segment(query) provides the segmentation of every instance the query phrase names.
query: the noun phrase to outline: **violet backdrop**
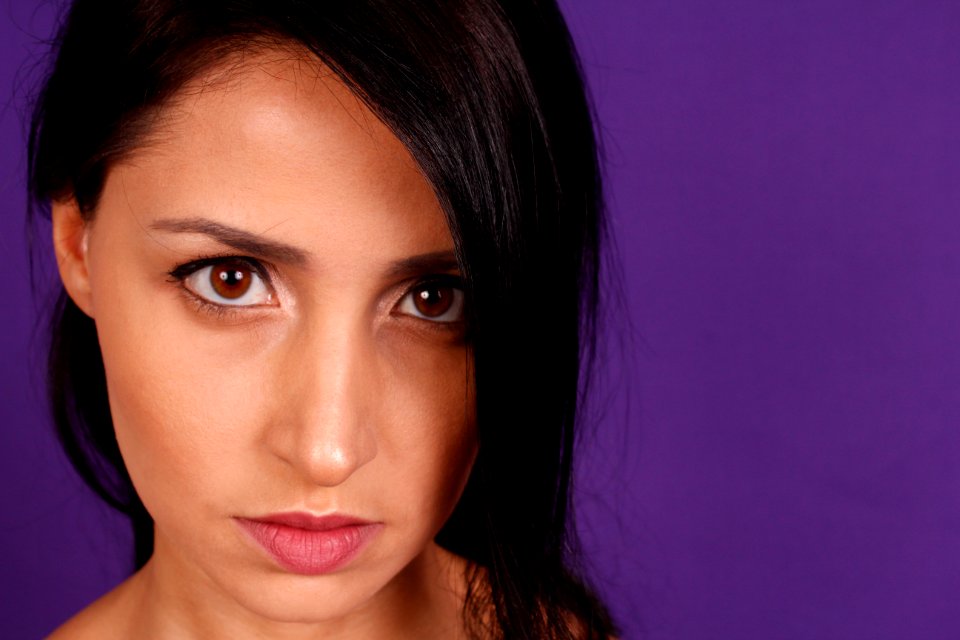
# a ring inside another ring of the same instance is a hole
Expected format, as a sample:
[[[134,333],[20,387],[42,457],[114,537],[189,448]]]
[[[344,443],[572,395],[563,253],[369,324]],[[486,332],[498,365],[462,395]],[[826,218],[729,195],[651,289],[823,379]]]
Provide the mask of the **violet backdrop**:
[[[629,639],[960,639],[960,428],[960,4],[933,0],[746,0],[718,3],[701,0],[563,0],[596,102],[606,150],[610,215],[621,258],[629,319],[619,316],[614,329],[633,326],[633,349],[604,363],[605,410],[598,435],[583,462],[578,506],[595,573]],[[125,526],[75,480],[51,435],[44,408],[24,231],[23,95],[54,12],[49,2],[0,0],[0,252],[9,258],[0,307],[0,637],[39,638],[122,578],[129,542]]]

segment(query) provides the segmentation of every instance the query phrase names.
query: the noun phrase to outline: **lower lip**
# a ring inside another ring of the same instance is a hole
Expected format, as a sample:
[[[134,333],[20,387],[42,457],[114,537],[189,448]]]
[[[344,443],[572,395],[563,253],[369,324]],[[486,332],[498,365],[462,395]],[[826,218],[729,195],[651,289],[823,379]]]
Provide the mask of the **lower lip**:
[[[320,575],[330,573],[345,566],[357,557],[382,528],[383,524],[350,525],[322,531],[310,530],[275,523],[241,519],[236,520],[253,540],[271,555],[280,566],[291,572],[304,575]]]

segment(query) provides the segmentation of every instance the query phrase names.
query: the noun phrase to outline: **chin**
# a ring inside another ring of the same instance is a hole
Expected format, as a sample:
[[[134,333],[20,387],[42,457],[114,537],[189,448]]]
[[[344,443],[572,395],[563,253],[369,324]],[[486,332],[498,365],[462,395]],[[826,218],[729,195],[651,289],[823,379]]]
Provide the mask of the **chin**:
[[[349,572],[322,576],[303,576],[280,572],[265,576],[249,578],[240,583],[221,585],[228,594],[245,609],[256,616],[272,622],[296,624],[313,624],[343,619],[358,611],[362,611],[374,597],[389,581],[375,581],[371,575],[353,575]]]

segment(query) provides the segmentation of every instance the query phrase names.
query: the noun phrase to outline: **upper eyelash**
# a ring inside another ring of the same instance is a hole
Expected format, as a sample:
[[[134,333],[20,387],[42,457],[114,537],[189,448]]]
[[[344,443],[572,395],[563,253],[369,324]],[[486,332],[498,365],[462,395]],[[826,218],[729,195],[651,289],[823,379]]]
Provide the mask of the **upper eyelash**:
[[[463,290],[463,279],[459,275],[447,274],[434,274],[413,280],[411,284],[405,289],[404,295],[408,294],[415,289],[425,285],[436,284],[456,287]]]
[[[255,259],[249,257],[243,256],[224,254],[226,255],[215,255],[205,256],[197,259],[177,266],[168,273],[174,281],[181,282],[200,269],[209,266],[231,260],[244,263],[262,277],[268,285],[272,285],[269,270],[261,263]]]
[[[463,293],[464,289],[464,282],[462,276],[451,274],[433,274],[415,280],[407,286],[399,300],[403,300],[415,290],[431,284],[456,287]],[[464,316],[460,320],[450,321],[436,321],[405,314],[399,314],[421,323],[429,330],[447,335],[463,333],[467,325],[465,311]],[[464,308],[466,308],[466,301],[464,301]]]
[[[187,277],[205,267],[231,260],[244,263],[261,277],[268,286],[272,288],[272,283],[269,271],[262,263],[253,258],[230,254],[222,254],[218,255],[208,255],[177,266],[168,273],[171,282],[179,283],[181,291],[200,311],[215,316],[219,319],[236,316],[245,312],[242,306],[224,305],[209,301],[197,295],[188,289],[184,283]]]

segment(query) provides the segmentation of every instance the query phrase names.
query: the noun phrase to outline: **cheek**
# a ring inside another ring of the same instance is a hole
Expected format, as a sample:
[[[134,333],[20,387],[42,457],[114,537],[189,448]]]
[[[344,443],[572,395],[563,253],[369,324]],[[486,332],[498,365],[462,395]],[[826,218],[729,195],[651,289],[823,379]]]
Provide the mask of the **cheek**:
[[[391,382],[387,384],[382,409],[394,415],[380,419],[381,455],[386,466],[394,470],[395,485],[409,495],[404,502],[412,517],[424,518],[424,511],[432,512],[430,519],[433,526],[439,526],[451,512],[462,491],[476,455],[475,398],[472,371],[465,348],[428,350],[411,348],[404,358],[404,364],[394,366]]]
[[[155,517],[168,508],[183,508],[191,503],[181,499],[187,494],[209,504],[244,466],[242,441],[238,430],[244,423],[243,417],[257,414],[258,395],[249,392],[257,386],[250,374],[256,367],[231,365],[221,354],[210,353],[210,344],[204,345],[178,314],[163,311],[163,306],[143,304],[144,298],[126,297],[119,292],[97,315],[97,325],[106,373],[111,410],[119,446],[129,473],[142,500]]]

